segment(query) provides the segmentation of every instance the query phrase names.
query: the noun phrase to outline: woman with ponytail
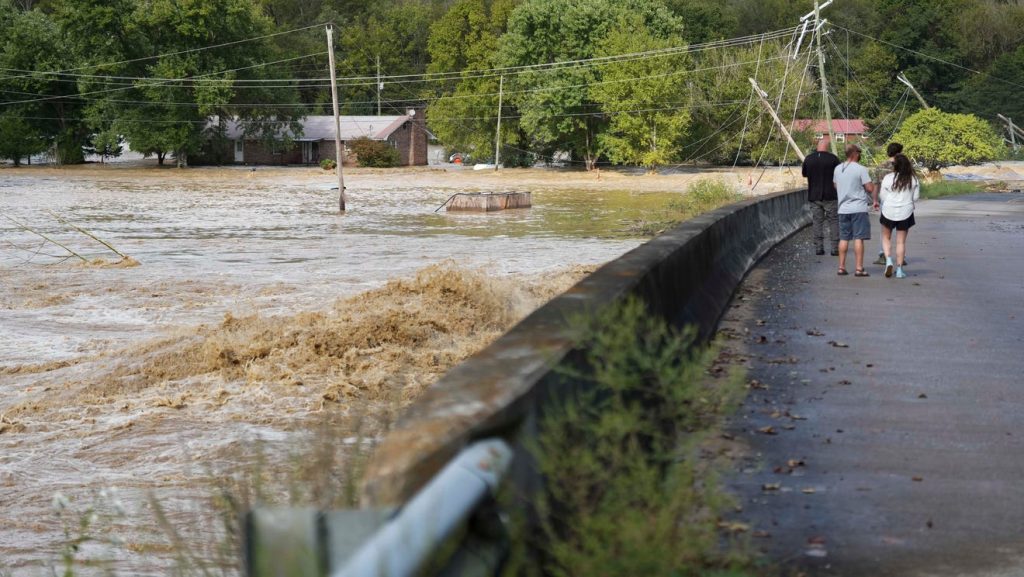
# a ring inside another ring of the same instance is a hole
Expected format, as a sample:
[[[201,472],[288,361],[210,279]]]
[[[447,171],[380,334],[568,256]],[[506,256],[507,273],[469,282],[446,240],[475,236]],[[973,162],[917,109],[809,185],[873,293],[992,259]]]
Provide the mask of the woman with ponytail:
[[[920,182],[916,175],[910,159],[901,153],[893,156],[893,171],[882,179],[880,195],[882,206],[880,220],[882,230],[885,255],[885,274],[887,278],[893,276],[894,270],[897,278],[906,278],[902,267],[906,251],[906,241],[909,230],[915,223],[914,213],[915,203],[920,197]],[[896,231],[896,255],[891,254],[891,237],[894,230]],[[894,267],[894,261],[901,264]]]

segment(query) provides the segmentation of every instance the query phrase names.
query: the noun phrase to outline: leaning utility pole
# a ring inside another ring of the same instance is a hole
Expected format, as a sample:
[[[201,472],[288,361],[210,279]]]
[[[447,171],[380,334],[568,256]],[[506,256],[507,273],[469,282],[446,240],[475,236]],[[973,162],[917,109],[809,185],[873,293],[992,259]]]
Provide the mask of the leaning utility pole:
[[[834,134],[830,102],[828,92],[828,87],[825,74],[824,57],[821,45],[822,30],[824,23],[820,17],[821,6],[819,6],[819,2],[815,0],[814,11],[814,33],[819,70],[822,96],[831,148],[833,154],[837,154]]]
[[[907,86],[920,103],[924,109],[930,109],[930,106],[916,89],[913,85],[906,77],[902,71],[896,77],[897,80]]]
[[[796,143],[789,132],[781,121],[771,104],[767,99],[767,93],[762,90],[754,78],[748,78],[761,103],[769,113],[780,130],[802,163],[806,159],[803,152]]]
[[[501,127],[502,108],[503,96],[503,75],[501,75],[499,81],[499,99],[497,113],[497,121],[495,145],[495,171],[498,171],[500,163],[500,149]]]
[[[1011,118],[1006,117],[1001,114],[997,114],[997,117],[1001,120],[1006,123],[1008,131],[1010,135],[1010,141],[1016,151],[1018,147],[1017,140],[1018,135],[1024,139],[1024,131],[1013,122]]]
[[[383,84],[381,80],[380,57],[377,54],[376,60],[377,82],[377,116],[381,116],[381,93],[383,88]]]
[[[336,167],[338,179],[339,199],[339,209],[342,213],[346,211],[346,199],[343,175],[343,170],[344,154],[341,139],[339,105],[338,100],[333,41],[333,27],[329,23],[326,28],[329,60],[332,100],[334,117],[336,128],[335,136],[336,154]]]

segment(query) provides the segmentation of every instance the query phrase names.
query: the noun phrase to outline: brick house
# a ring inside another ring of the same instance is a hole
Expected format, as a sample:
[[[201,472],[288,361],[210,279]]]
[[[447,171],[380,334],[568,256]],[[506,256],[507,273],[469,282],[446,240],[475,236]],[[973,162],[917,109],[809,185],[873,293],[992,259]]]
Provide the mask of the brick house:
[[[233,148],[233,159],[235,164],[260,165],[317,164],[323,159],[336,159],[334,116],[308,116],[300,121],[303,127],[302,134],[298,136],[291,135],[293,143],[289,146],[277,145],[270,147],[260,140],[244,138],[241,125],[232,121],[227,122],[225,135]],[[398,150],[402,166],[426,165],[428,161],[428,136],[423,111],[410,111],[410,114],[397,116],[340,116],[340,134],[343,146],[349,141],[364,137],[372,140],[385,141]],[[350,151],[346,150],[346,161],[351,162]]]
[[[867,127],[862,119],[834,119],[832,123],[833,131],[837,143],[856,142],[864,141],[867,131]],[[797,132],[813,131],[815,140],[819,138],[828,133],[827,121],[823,119],[797,119],[794,123],[794,127]]]

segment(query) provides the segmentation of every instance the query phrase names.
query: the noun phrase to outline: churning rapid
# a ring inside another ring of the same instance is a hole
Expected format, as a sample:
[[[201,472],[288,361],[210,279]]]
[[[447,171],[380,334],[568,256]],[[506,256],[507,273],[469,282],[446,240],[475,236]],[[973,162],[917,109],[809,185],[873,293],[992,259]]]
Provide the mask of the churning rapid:
[[[163,504],[168,520],[189,526],[189,539],[213,541],[214,528],[194,522],[209,495],[195,487],[198,480],[244,467],[238,446],[257,439],[284,454],[325,413],[351,418],[353,435],[378,435],[392,414],[450,367],[487,344],[528,313],[602,263],[639,244],[629,227],[677,195],[669,193],[624,191],[608,181],[589,191],[568,189],[556,174],[532,175],[535,209],[488,215],[450,215],[433,211],[455,192],[523,185],[490,177],[450,175],[439,171],[365,172],[351,177],[348,215],[337,214],[329,176],[312,169],[266,170],[202,169],[186,170],[5,170],[0,188],[6,220],[0,221],[0,496],[0,568],[22,569],[60,560],[63,521],[52,513],[55,493],[83,507],[117,489],[128,515],[103,530],[122,539],[111,554],[98,546],[81,548],[80,558],[107,558],[120,571],[157,574],[175,555],[146,512],[149,491]],[[59,216],[136,259],[138,266],[112,266],[108,249],[59,221]],[[64,251],[30,231],[39,232],[93,261],[64,260]]]

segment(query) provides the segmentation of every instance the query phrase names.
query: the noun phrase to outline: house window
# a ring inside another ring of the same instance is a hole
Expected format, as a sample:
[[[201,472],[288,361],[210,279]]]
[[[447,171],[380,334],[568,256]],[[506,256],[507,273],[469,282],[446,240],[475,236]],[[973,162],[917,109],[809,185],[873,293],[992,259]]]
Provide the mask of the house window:
[[[846,141],[846,134],[844,133],[836,133],[836,141],[842,143]]]

